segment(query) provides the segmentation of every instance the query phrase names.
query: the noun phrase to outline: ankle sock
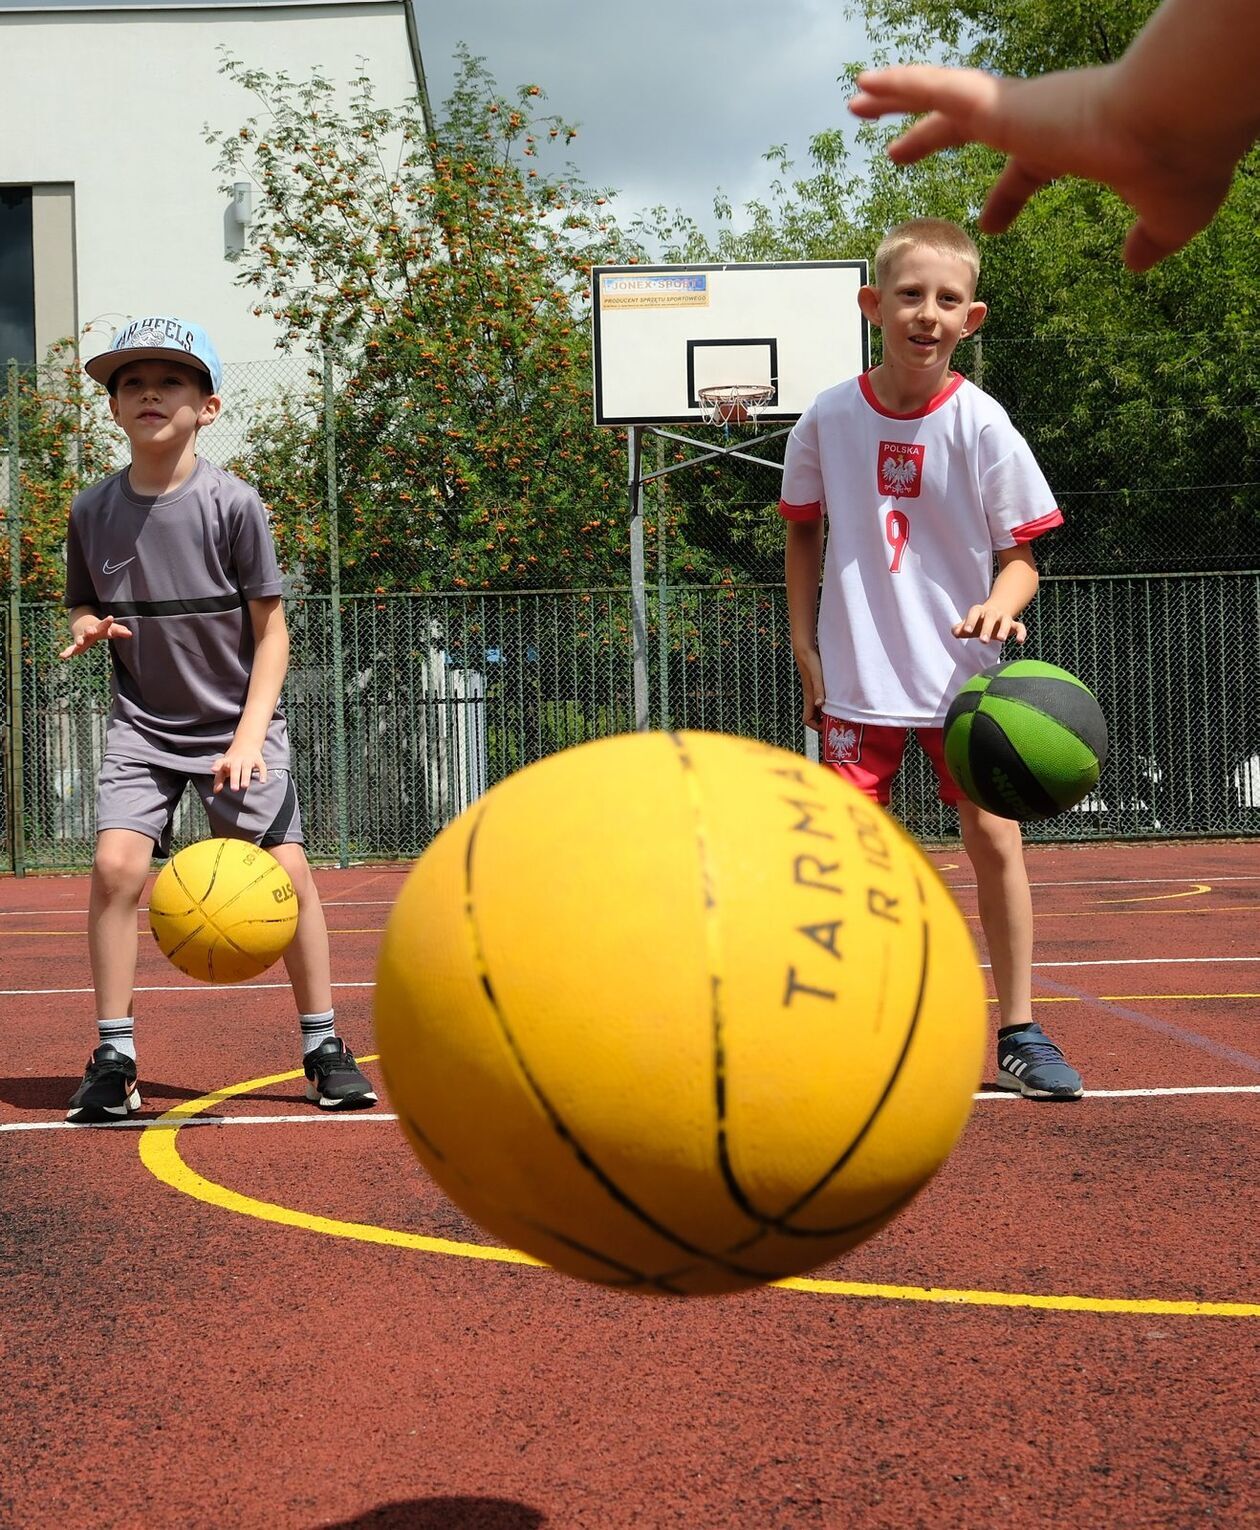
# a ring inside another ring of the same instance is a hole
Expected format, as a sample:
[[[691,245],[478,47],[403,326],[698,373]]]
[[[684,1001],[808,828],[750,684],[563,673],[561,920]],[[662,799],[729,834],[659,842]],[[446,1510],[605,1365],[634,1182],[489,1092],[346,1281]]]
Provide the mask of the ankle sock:
[[[99,1045],[108,1044],[134,1061],[137,1055],[134,1038],[134,1017],[127,1016],[120,1019],[98,1020]]]
[[[335,1036],[335,1012],[330,1010],[320,1014],[300,1015],[300,1025],[302,1041],[303,1056],[307,1055],[325,1041]]]

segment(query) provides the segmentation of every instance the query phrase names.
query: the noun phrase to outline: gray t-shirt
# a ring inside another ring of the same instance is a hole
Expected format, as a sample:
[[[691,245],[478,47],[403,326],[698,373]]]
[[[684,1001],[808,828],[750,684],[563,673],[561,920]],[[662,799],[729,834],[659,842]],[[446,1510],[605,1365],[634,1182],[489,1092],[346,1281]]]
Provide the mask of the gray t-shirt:
[[[226,471],[200,457],[182,487],[158,498],[134,494],[123,470],[78,494],[71,508],[67,547],[66,607],[89,606],[99,615],[111,614],[131,630],[132,637],[111,640],[113,702],[108,723],[107,753],[201,773],[230,745],[245,703],[255,651],[247,601],[281,595],[282,581],[264,509],[256,491]],[[289,769],[289,742],[283,712],[278,705],[268,728],[262,755],[270,768]]]

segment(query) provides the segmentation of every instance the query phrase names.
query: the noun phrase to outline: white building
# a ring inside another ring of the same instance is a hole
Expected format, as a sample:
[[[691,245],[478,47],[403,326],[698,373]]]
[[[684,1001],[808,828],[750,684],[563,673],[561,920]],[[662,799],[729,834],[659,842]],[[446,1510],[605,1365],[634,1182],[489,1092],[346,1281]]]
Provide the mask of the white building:
[[[220,72],[222,47],[246,66],[300,80],[316,70],[340,85],[361,72],[373,80],[378,101],[391,108],[419,95],[427,113],[423,68],[408,0],[221,0],[220,4],[10,6],[0,10],[0,368],[10,355],[25,363],[41,360],[53,343],[77,335],[85,358],[107,348],[116,329],[130,318],[163,312],[194,319],[207,329],[225,363],[248,363],[273,357],[276,331],[271,320],[253,316],[254,290],[237,285],[224,251],[241,230],[231,211],[249,201],[223,193],[206,132],[233,133],[260,110],[260,103]]]

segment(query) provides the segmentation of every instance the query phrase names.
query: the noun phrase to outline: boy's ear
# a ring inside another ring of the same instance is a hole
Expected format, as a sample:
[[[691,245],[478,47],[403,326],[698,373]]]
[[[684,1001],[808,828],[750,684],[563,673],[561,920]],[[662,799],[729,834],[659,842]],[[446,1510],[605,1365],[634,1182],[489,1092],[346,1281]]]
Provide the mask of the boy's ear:
[[[987,305],[981,302],[975,301],[970,306],[960,336],[964,338],[973,334],[981,327],[987,314]]]
[[[201,407],[197,419],[197,426],[201,428],[212,424],[219,414],[222,407],[222,398],[216,394],[212,394],[203,398]]]
[[[878,328],[882,326],[881,311],[882,298],[878,288],[870,285],[864,285],[859,290],[857,301],[861,312],[872,325]]]

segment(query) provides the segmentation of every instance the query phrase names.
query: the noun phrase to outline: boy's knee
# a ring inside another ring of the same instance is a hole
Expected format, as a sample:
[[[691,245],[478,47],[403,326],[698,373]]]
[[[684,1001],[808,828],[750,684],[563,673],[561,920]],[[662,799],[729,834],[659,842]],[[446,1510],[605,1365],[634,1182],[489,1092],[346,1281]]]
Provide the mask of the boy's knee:
[[[962,816],[962,825],[964,846],[971,859],[981,857],[990,862],[1002,862],[1022,857],[1023,851],[1022,833],[1018,822],[977,809]]]
[[[269,851],[288,874],[300,902],[311,899],[316,893],[313,875],[302,844],[284,843],[268,847]]]
[[[109,897],[130,896],[139,897],[151,865],[151,849],[116,843],[104,842],[97,845],[93,861],[93,876],[99,888]]]

